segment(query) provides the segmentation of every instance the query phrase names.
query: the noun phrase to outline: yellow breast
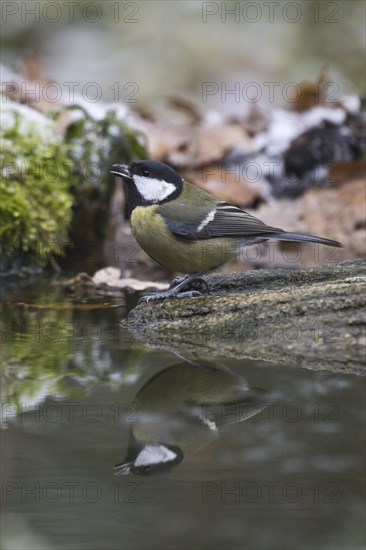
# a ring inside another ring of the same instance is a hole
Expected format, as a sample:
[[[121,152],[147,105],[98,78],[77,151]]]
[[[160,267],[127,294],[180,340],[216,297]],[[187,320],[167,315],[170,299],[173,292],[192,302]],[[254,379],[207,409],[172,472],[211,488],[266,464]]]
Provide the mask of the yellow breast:
[[[131,224],[134,237],[143,250],[151,257],[160,264],[173,271],[184,273],[192,273],[196,272],[203,273],[217,268],[235,258],[236,250],[232,240],[227,238],[220,238],[192,241],[180,239],[171,234],[164,221],[157,213],[158,205],[144,207],[136,207],[131,213]]]

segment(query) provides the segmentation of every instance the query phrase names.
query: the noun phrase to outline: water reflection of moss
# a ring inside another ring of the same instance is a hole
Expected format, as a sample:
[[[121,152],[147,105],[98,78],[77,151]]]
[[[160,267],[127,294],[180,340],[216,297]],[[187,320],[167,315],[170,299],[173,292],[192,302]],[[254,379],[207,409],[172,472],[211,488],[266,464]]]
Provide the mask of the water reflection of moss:
[[[125,333],[120,330],[120,322],[121,312],[119,308],[87,310],[80,308],[70,300],[70,295],[65,300],[64,289],[46,281],[31,292],[18,291],[19,302],[25,295],[34,305],[15,305],[8,302],[3,308],[2,337],[2,400],[18,410],[31,409],[49,398],[55,399],[80,400],[97,386],[104,386],[115,392],[122,386],[133,384],[140,376],[147,350],[141,345],[133,345]],[[45,293],[41,288],[47,289]]]
[[[23,404],[30,405],[43,400],[46,395],[64,396],[64,389],[62,379],[70,370],[73,353],[73,342],[60,334],[59,327],[71,325],[72,310],[65,310],[57,311],[57,316],[52,309],[42,310],[33,310],[26,308],[16,309],[7,312],[7,322],[4,328],[5,342],[3,346],[3,398],[19,407]],[[72,368],[72,374],[77,375],[83,373],[81,368]]]

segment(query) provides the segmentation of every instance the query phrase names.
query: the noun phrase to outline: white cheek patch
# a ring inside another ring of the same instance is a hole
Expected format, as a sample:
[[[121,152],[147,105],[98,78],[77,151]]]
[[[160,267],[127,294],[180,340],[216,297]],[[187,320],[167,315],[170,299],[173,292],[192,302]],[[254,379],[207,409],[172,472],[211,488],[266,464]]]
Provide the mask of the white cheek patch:
[[[197,230],[198,232],[202,230],[206,225],[212,221],[213,221],[216,211],[216,209],[215,209],[211,211],[207,216],[201,223],[198,227]]]
[[[163,200],[173,193],[176,189],[175,185],[167,182],[164,180],[154,179],[147,177],[140,176],[134,175],[134,182],[139,193],[146,201],[153,202],[159,202]]]
[[[134,464],[136,466],[144,466],[156,464],[169,462],[175,460],[177,456],[173,451],[162,445],[146,445],[142,450],[137,457]]]

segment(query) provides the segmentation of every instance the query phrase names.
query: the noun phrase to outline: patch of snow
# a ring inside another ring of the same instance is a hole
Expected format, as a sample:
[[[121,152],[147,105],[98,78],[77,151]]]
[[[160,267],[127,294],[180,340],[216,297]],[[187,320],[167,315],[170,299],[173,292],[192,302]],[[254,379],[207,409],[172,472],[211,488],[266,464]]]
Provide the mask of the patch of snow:
[[[274,110],[268,128],[263,132],[254,137],[254,142],[257,150],[265,149],[266,153],[270,156],[278,156],[288,149],[291,142],[301,134],[314,127],[320,126],[322,122],[327,121],[337,125],[343,124],[347,114],[343,108],[337,108],[331,109],[321,106],[317,106],[303,113],[299,113],[280,109]]]

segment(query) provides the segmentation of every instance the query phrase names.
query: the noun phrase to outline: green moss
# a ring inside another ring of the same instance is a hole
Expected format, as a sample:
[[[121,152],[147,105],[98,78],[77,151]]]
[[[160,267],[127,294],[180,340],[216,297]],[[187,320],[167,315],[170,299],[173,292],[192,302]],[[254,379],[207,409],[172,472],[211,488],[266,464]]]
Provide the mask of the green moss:
[[[44,266],[56,254],[62,254],[66,244],[70,242],[96,242],[106,235],[109,215],[108,206],[114,187],[114,181],[109,172],[113,163],[128,162],[147,157],[135,131],[130,129],[122,119],[125,113],[99,106],[103,111],[93,114],[79,106],[74,106],[69,110],[71,121],[63,138],[55,134],[58,115],[65,114],[65,108],[49,118],[26,106],[11,102],[4,102],[1,136],[2,149],[1,156],[0,210],[1,272],[17,272]]]
[[[51,122],[40,114],[38,119],[27,118],[29,109],[24,107],[22,112],[10,107],[7,111],[1,133],[2,149],[1,153],[0,214],[1,218],[0,231],[2,254],[10,258],[19,253],[28,253],[33,255],[32,266],[43,266],[52,252],[60,253],[67,239],[67,231],[71,218],[72,197],[69,191],[70,183],[70,161],[67,155],[67,149],[53,134]]]

